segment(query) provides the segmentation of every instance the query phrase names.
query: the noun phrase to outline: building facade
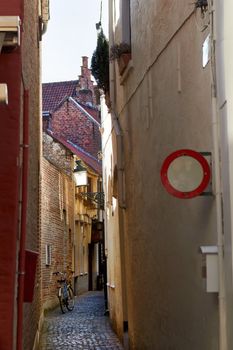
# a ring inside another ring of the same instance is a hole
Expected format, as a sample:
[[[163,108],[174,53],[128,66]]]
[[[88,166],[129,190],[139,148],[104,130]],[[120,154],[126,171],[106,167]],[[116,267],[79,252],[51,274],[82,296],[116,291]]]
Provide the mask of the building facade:
[[[28,256],[37,256],[39,249],[39,183],[41,107],[40,78],[40,41],[48,19],[48,1],[15,1],[1,1],[0,8],[1,43],[0,58],[1,92],[1,100],[0,107],[3,120],[1,131],[1,156],[2,160],[1,169],[1,221],[0,278],[2,287],[1,294],[0,341],[2,349],[33,349],[39,317],[40,301],[40,283],[38,273],[35,279],[35,284],[29,276]]]
[[[49,18],[49,12],[48,1],[2,1],[0,7],[1,47],[0,51],[1,99],[0,109],[3,122],[1,129],[1,156],[2,160],[1,169],[1,226],[0,275],[2,288],[1,293],[0,341],[1,349],[33,349],[37,338],[37,328],[40,311],[40,285],[39,274],[35,275],[35,269],[30,271],[30,258],[34,259],[33,264],[38,259],[39,247],[39,192],[41,121],[40,117],[41,113],[40,58],[40,42]]]
[[[53,272],[67,272],[72,281],[74,291],[76,295],[90,290],[97,290],[97,277],[100,273],[99,264],[99,246],[102,242],[102,238],[95,240],[95,223],[100,221],[101,215],[101,209],[95,201],[93,196],[98,190],[98,185],[101,179],[101,165],[92,158],[85,152],[66,141],[61,137],[55,137],[52,132],[43,132],[43,150],[42,167],[41,190],[42,203],[41,208],[41,259],[42,303],[41,322],[43,322],[44,311],[58,304],[57,291],[57,277]],[[87,172],[88,185],[76,186],[74,175],[74,170],[76,167],[76,162],[82,162],[84,168]]]
[[[51,308],[58,304],[57,289],[59,276],[52,274],[55,272],[68,272],[73,270],[73,250],[74,228],[74,207],[75,185],[73,179],[73,153],[60,143],[56,141],[49,135],[43,133],[43,154],[42,163],[41,194],[42,198],[41,213],[41,273],[42,311],[42,316],[45,309]]]
[[[109,111],[103,107],[102,119],[103,135],[103,178],[106,197],[106,252],[108,259],[108,290],[110,317],[115,328],[122,339],[132,349],[229,349],[233,346],[230,331],[232,323],[231,306],[232,300],[230,282],[232,274],[232,254],[229,197],[226,193],[229,185],[229,158],[224,164],[219,161],[219,145],[218,113],[216,109],[215,52],[213,48],[216,32],[219,36],[219,46],[223,35],[227,5],[216,15],[214,2],[190,4],[184,1],[123,1],[119,0],[109,5],[110,21],[110,46],[126,42],[130,49],[131,58],[122,71],[116,59],[110,63],[110,91],[111,107]],[[210,154],[212,159],[212,178],[211,195],[198,196],[192,199],[179,199],[169,194],[162,185],[160,173],[164,160],[173,152],[181,149],[189,149]],[[217,290],[210,292],[206,289],[209,279],[207,251],[213,246],[217,253],[217,267],[213,276],[219,281]],[[227,144],[226,138],[222,137],[222,157],[226,157]],[[231,65],[225,55],[229,48],[225,40],[223,56],[229,70]],[[227,225],[223,232],[221,212]],[[228,129],[221,128],[221,133],[231,130],[228,122]],[[220,196],[227,200],[223,206]]]
[[[75,293],[79,294],[86,291],[98,289],[102,278],[101,257],[103,242],[102,233],[95,228],[101,225],[103,218],[102,212],[103,206],[101,202],[102,180],[102,168],[100,156],[101,146],[100,123],[100,115],[99,108],[96,102],[98,98],[98,94],[92,80],[87,57],[82,57],[81,73],[78,80],[43,84],[43,124],[44,146],[44,157],[48,160],[47,152],[52,153],[49,157],[49,162],[55,164],[63,172],[65,168],[65,164],[61,164],[61,159],[65,159],[56,149],[63,148],[67,150],[67,154],[71,154],[72,161],[67,165],[72,170],[72,186],[70,182],[73,193],[73,222],[74,228],[71,233],[72,239],[72,269],[74,272],[73,280]],[[86,171],[87,177],[87,183],[82,186],[75,186],[73,172],[77,165],[79,161]],[[42,236],[48,237],[54,234],[47,232],[42,229]],[[54,271],[54,267],[50,265],[50,272]],[[44,173],[44,180],[47,176],[47,170]],[[57,202],[56,211],[60,210]],[[46,273],[42,279],[47,280]],[[44,308],[48,307],[45,301]],[[55,226],[51,231],[56,231]],[[48,295],[46,297],[50,303]],[[42,180],[42,189],[44,185]],[[44,221],[42,218],[42,226]]]

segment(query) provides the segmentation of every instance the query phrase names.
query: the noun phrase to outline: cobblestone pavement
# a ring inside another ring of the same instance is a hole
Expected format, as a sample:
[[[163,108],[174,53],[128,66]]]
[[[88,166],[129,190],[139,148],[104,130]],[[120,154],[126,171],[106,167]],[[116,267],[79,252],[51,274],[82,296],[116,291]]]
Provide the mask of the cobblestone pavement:
[[[104,315],[104,298],[102,292],[89,292],[80,296],[76,300],[75,306],[73,311],[62,314],[59,308],[57,308],[46,315],[41,337],[40,350],[68,350],[72,349],[81,350],[119,350],[123,349],[117,337],[111,328],[108,317]]]

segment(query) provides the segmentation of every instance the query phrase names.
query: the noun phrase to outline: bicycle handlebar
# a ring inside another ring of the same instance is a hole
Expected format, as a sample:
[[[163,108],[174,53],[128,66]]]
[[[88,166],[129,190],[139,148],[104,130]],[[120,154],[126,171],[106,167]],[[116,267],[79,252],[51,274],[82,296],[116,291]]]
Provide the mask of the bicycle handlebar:
[[[71,270],[69,271],[62,272],[58,271],[51,273],[54,275],[66,275],[68,273],[72,273],[73,275],[74,271]]]

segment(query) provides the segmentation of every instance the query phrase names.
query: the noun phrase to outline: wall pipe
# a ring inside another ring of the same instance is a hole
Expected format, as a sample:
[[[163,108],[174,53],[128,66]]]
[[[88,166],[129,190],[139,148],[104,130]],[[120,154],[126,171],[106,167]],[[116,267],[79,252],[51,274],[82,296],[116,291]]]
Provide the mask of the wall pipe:
[[[214,0],[212,0],[211,5],[210,27],[211,43],[211,76],[212,82],[211,86],[212,112],[212,124],[213,146],[213,167],[215,182],[215,190],[214,188],[215,195],[217,223],[217,240],[218,252],[219,286],[219,292],[218,296],[219,300],[219,350],[227,350],[226,321],[226,308],[225,285],[224,255],[224,243],[223,220],[222,200],[221,185],[221,176],[220,171],[221,167],[220,158],[220,151],[219,136],[220,132],[219,121],[219,116],[217,106],[217,93],[216,70],[216,54],[215,50],[216,36],[215,18],[216,12]]]
[[[23,115],[23,152],[22,175],[22,195],[21,218],[21,228],[20,239],[19,256],[18,279],[18,302],[17,325],[17,350],[22,350],[23,334],[23,311],[24,293],[25,271],[25,255],[26,235],[27,213],[27,208],[28,192],[27,188],[28,182],[28,170],[29,148],[29,94],[28,90],[24,90],[24,95],[23,100],[24,104]]]

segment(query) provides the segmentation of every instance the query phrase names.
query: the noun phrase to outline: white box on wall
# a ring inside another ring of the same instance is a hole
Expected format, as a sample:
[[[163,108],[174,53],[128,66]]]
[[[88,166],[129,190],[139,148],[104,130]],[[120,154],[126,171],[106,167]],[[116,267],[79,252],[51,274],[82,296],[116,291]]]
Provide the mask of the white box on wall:
[[[216,246],[201,246],[200,249],[201,249],[201,253],[205,256],[206,272],[206,291],[210,293],[217,292],[219,292],[219,283],[218,262],[218,247]]]

